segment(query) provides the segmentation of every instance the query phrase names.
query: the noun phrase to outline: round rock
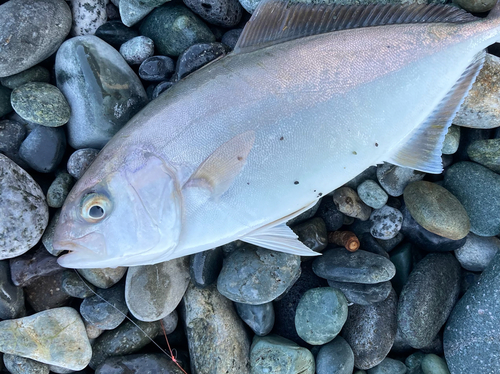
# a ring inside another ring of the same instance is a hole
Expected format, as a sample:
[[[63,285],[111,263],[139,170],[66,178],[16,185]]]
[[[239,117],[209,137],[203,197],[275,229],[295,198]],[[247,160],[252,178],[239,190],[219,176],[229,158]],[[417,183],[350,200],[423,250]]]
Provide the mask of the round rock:
[[[95,159],[99,151],[99,150],[91,148],[84,148],[73,152],[68,161],[67,166],[68,173],[77,180],[80,179],[86,170]]]
[[[357,191],[358,195],[363,202],[374,209],[379,209],[383,207],[386,203],[388,199],[388,195],[380,186],[377,182],[368,179],[363,182],[357,187]]]
[[[125,319],[128,311],[124,296],[124,286],[120,283],[110,288],[97,290],[97,295],[91,296],[83,300],[83,301],[80,305],[80,313],[84,320],[89,323],[102,330],[112,330],[119,326]]]
[[[389,358],[385,358],[381,363],[367,371],[368,374],[407,374],[407,367],[403,362]]]
[[[362,221],[366,221],[370,218],[371,208],[364,203],[359,197],[355,191],[349,187],[340,187],[333,192],[333,200],[338,210],[342,213],[350,217],[358,218]]]
[[[154,45],[153,40],[147,37],[143,36],[137,36],[122,44],[120,48],[120,53],[127,62],[131,65],[139,65],[148,58],[153,56],[154,52]]]
[[[72,36],[76,36],[91,35],[95,34],[96,30],[107,21],[106,5],[107,1],[105,0],[70,0],[73,18],[73,21],[71,31]]]
[[[316,358],[316,374],[329,374],[333,373],[338,374],[352,374],[354,367],[354,355],[350,346],[341,336],[337,336],[333,341],[321,347]]]
[[[155,353],[157,354],[149,353],[145,354],[137,354],[125,356],[111,357],[107,359],[95,369],[95,374],[113,374],[144,373],[167,374],[183,374],[183,372],[170,358],[163,354]]]
[[[178,58],[176,66],[176,72],[173,80],[179,80],[219,57],[225,55],[226,51],[226,47],[221,43],[215,42],[213,43],[201,43],[193,45],[186,49]]]
[[[328,282],[330,287],[338,289],[344,294],[348,302],[361,305],[370,305],[385,300],[388,296],[392,288],[390,281],[373,284],[366,284],[342,282],[338,282],[330,280]]]
[[[227,46],[232,50],[236,45],[239,38],[243,30],[244,29],[232,29],[228,31],[222,36],[221,42]]]
[[[455,250],[455,256],[463,268],[470,271],[480,272],[486,269],[486,268],[500,248],[500,240],[496,237],[481,237],[471,233],[467,237],[466,242],[463,246]]]
[[[215,283],[222,268],[223,260],[223,256],[222,249],[219,247],[214,249],[196,253],[190,257],[190,271],[191,281],[197,286],[203,288]]]
[[[9,354],[3,354],[3,361],[7,370],[12,374],[49,374],[50,370],[48,365],[31,359],[15,355]]]
[[[115,268],[89,269],[78,269],[77,271],[89,282],[95,286],[99,288],[107,289],[114,285],[120,281],[127,271],[127,267],[119,267]]]
[[[114,47],[118,48],[124,43],[139,35],[138,34],[137,31],[126,26],[121,22],[117,20],[106,22],[106,23],[102,25],[96,30],[95,35]]]
[[[139,68],[138,72],[141,79],[148,81],[161,81],[169,79],[173,73],[175,69],[175,65],[173,60],[169,57],[165,56],[151,56],[142,62]]]
[[[52,183],[49,188],[47,194],[47,202],[49,207],[56,208],[61,208],[67,196],[73,185],[73,178],[67,173],[62,173],[58,174],[56,178]]]
[[[397,209],[386,205],[381,208],[373,211],[370,217],[372,224],[370,231],[373,237],[383,240],[388,240],[396,237],[400,230],[402,225],[403,219],[402,213]]]
[[[234,303],[237,312],[240,317],[254,332],[256,334],[260,336],[264,336],[268,334],[272,329],[274,325],[275,319],[275,315],[272,301],[264,304],[256,305],[245,304],[239,303]]]
[[[497,173],[500,173],[500,138],[496,138],[494,139],[487,139],[477,140],[471,143],[467,148],[467,153],[469,157],[472,161],[476,162],[484,166]]]
[[[26,135],[26,127],[18,122],[10,120],[4,120],[0,122],[0,153],[4,154],[12,160],[17,158],[20,146]]]
[[[460,127],[452,125],[453,126],[450,126],[446,135],[443,143],[442,152],[443,155],[450,155],[455,153],[458,149],[460,141]]]
[[[197,14],[209,23],[215,25],[230,28],[235,26],[240,22],[243,11],[241,4],[236,0],[184,0],[184,2],[193,12]]]
[[[290,228],[296,233],[300,241],[313,251],[317,252],[321,252],[327,247],[328,243],[328,234],[326,228],[325,222],[319,217],[315,217],[295,225]]]
[[[48,127],[40,125],[33,129],[23,142],[19,150],[19,155],[30,167],[39,172],[44,173],[54,172],[62,160],[66,147],[66,138],[64,129],[59,127],[57,128]]]
[[[425,173],[420,172],[412,169],[398,166],[387,163],[385,163],[377,167],[377,178],[380,184],[389,195],[394,197],[401,196],[405,188],[410,182],[420,180],[425,176]]]
[[[421,367],[423,374],[450,374],[446,361],[442,358],[434,354],[428,354],[423,357],[421,364]]]

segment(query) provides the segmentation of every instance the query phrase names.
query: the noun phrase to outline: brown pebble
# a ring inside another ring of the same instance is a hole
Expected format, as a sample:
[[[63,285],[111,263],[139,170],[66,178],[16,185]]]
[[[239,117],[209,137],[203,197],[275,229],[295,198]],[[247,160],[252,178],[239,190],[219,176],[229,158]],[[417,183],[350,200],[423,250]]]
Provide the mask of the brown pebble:
[[[354,252],[359,249],[360,245],[360,241],[353,232],[349,231],[335,231],[333,232],[329,232],[328,237],[329,243],[343,246],[344,247],[351,252]]]

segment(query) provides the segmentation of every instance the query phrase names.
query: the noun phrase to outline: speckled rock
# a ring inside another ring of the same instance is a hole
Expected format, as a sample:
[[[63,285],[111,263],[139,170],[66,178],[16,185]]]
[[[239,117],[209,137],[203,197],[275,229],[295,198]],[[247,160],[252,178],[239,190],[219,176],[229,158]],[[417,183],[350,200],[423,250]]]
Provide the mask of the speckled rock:
[[[263,337],[255,336],[252,343],[250,355],[251,374],[267,373],[286,374],[292,373],[311,374],[315,374],[315,363],[314,358],[310,351],[297,345],[296,343],[277,335],[270,335]]]
[[[175,66],[174,62],[170,57],[164,56],[151,56],[142,62],[139,68],[138,72],[141,79],[149,81],[162,81],[170,78],[175,70]]]
[[[316,217],[300,223],[291,227],[292,229],[298,236],[300,241],[313,251],[317,252],[321,252],[327,247],[328,243],[328,235],[325,223],[323,219],[319,217]]]
[[[134,373],[169,374],[184,374],[171,359],[163,354],[155,353],[148,353],[146,354],[138,354],[125,356],[111,357],[106,360],[95,369],[95,374],[130,374]]]
[[[459,146],[460,140],[460,127],[452,125],[449,128],[444,140],[442,148],[442,154],[446,155],[450,155],[455,153],[457,150]]]
[[[361,200],[367,205],[375,209],[380,209],[386,204],[388,197],[387,193],[380,187],[378,183],[372,180],[368,179],[361,183],[357,188],[357,192]]]
[[[197,288],[191,283],[185,294],[182,306],[182,312],[188,340],[192,371],[196,372],[231,373],[249,373],[249,364],[248,355],[251,348],[242,322],[237,315],[231,302],[218,293],[215,285],[202,289]],[[212,359],[217,356],[217,360]]]
[[[214,42],[212,43],[201,43],[195,44],[186,49],[179,57],[177,61],[175,74],[173,78],[176,82],[179,80],[219,57],[220,57],[226,54],[226,48],[222,43]]]
[[[388,195],[397,197],[402,195],[405,188],[410,182],[421,180],[426,174],[409,168],[406,168],[386,163],[377,167],[377,179]]]
[[[25,311],[24,295],[22,287],[18,287],[12,282],[9,264],[7,261],[0,261],[0,319],[11,319],[21,317],[24,315]]]
[[[316,358],[316,374],[352,374],[354,367],[354,355],[350,346],[341,336],[337,336],[333,341],[321,347]]]
[[[57,224],[60,214],[60,210],[56,210],[53,215],[42,237],[42,243],[45,248],[51,255],[55,256],[59,256],[63,251],[61,250],[57,250],[53,248],[53,239],[55,228]]]
[[[217,281],[217,288],[220,293],[231,300],[242,303],[251,304],[262,304],[273,300],[282,294],[296,281],[300,274],[300,256],[293,255],[274,251],[250,245],[246,245],[234,252],[224,260],[223,267]]]
[[[372,236],[378,239],[387,240],[394,238],[399,232],[401,228],[403,219],[402,213],[397,209],[386,205],[381,208],[373,211],[370,217],[370,221],[372,222],[372,226],[370,232]]]
[[[154,45],[153,40],[147,37],[143,36],[137,36],[122,44],[120,48],[120,53],[127,62],[131,65],[139,65],[148,58],[153,56],[154,52]]]
[[[3,354],[3,361],[7,370],[12,374],[49,374],[50,370],[48,365],[34,360],[16,355],[8,354]]]
[[[93,353],[86,334],[84,325],[77,311],[68,307],[64,307],[45,311],[26,317],[14,320],[0,321],[0,352],[18,355],[48,364],[55,365],[74,370],[80,370],[86,367]]]
[[[500,138],[491,139],[477,140],[471,143],[467,148],[467,153],[469,157],[472,161],[476,162],[484,166],[497,173],[500,173]]]
[[[125,319],[128,311],[124,295],[124,285],[120,283],[108,289],[100,289],[96,291],[96,295],[88,297],[80,304],[80,314],[84,320],[102,330],[112,330],[119,326]]]
[[[30,82],[42,82],[49,83],[50,79],[50,75],[49,71],[45,68],[38,65],[11,76],[0,78],[0,83],[4,86],[10,89],[14,89],[20,86]]]
[[[85,279],[96,287],[105,289],[112,286],[120,281],[127,271],[127,267],[118,267],[116,268],[88,269],[78,269],[78,271]]]
[[[275,319],[275,315],[272,301],[267,303],[258,305],[254,305],[238,303],[234,303],[237,312],[241,319],[253,330],[256,335],[263,336],[267,335],[272,329],[274,325]]]
[[[211,24],[228,28],[236,26],[240,21],[243,13],[243,9],[240,3],[236,0],[184,0],[184,2],[192,11]]]
[[[21,145],[19,151],[19,155],[30,167],[39,172],[44,173],[49,173],[55,171],[63,158],[66,147],[66,138],[64,129],[59,127],[55,128],[43,126],[39,125],[31,131]]]
[[[96,288],[92,285],[85,282],[77,272],[73,271],[64,272],[62,280],[62,289],[69,295],[73,297],[84,299],[95,295]]]
[[[370,305],[385,300],[388,296],[392,288],[390,281],[373,284],[366,284],[342,282],[338,282],[330,280],[328,282],[329,286],[341,290],[348,302],[361,305]]]
[[[38,312],[59,307],[67,306],[70,300],[70,296],[63,290],[62,285],[63,275],[65,271],[60,271],[49,275],[37,278],[37,280],[24,287],[25,295],[27,303],[31,306],[32,309]],[[65,270],[69,272],[73,270]]]
[[[371,212],[371,208],[364,203],[359,197],[355,191],[349,187],[340,187],[333,192],[333,200],[338,210],[347,216],[357,218],[361,220],[361,221],[365,221],[369,219]]]
[[[111,20],[102,25],[96,30],[95,35],[103,40],[107,43],[119,49],[122,44],[135,37],[138,36],[138,32],[134,29],[128,27],[124,25],[121,21],[117,20]]]
[[[455,256],[463,268],[470,271],[482,272],[488,265],[499,250],[500,248],[500,240],[496,237],[481,237],[471,233],[467,237],[465,245],[455,250]]]
[[[40,239],[48,223],[49,216],[44,194],[38,185],[31,176],[4,155],[0,154],[0,206],[3,218],[0,222],[0,259],[6,259],[18,256],[24,253],[34,246]]]
[[[170,314],[179,304],[188,286],[190,278],[189,273],[189,257],[183,257],[153,265],[138,266],[129,268],[126,279],[125,297],[128,308],[133,315],[138,319],[144,321],[156,321]]]
[[[381,363],[367,371],[368,374],[406,374],[407,370],[406,366],[403,362],[389,358],[385,358]]]
[[[64,0],[12,0],[0,5],[0,40],[9,42],[3,43],[0,55],[0,77],[11,76],[27,69],[46,59],[56,51],[70,30],[72,19],[70,9]]]
[[[63,204],[74,183],[71,175],[63,172],[58,174],[56,178],[52,183],[49,188],[47,194],[47,203],[49,207],[56,208],[60,208]]]
[[[69,174],[76,179],[80,179],[86,170],[94,160],[96,158],[99,151],[96,149],[88,148],[84,148],[73,152],[68,161],[67,165],[67,169]]]
[[[29,252],[10,260],[11,281],[17,286],[23,287],[36,281],[39,277],[46,276],[62,271],[63,269],[57,262],[56,258],[48,253],[43,246],[39,246],[36,250],[29,251]]]
[[[119,0],[119,10],[121,18],[124,24],[129,27],[133,25],[139,21],[152,11],[155,7],[159,6],[170,0]]]
[[[450,374],[446,361],[442,358],[434,354],[428,354],[423,357],[421,364],[421,367],[423,374]]]
[[[107,0],[70,0],[70,6],[72,11],[73,21],[71,31],[71,35],[74,36],[93,35],[97,29],[107,21],[106,4]]]

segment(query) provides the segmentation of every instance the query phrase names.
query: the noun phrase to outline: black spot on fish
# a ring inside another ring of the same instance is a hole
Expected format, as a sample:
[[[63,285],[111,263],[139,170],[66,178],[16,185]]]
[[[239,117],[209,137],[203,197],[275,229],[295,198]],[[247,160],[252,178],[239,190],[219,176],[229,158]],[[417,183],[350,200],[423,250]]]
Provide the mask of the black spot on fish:
[[[320,193],[318,193],[318,197],[321,197],[323,195],[320,191]]]
[[[238,161],[242,161],[243,159],[243,157],[241,156],[239,156],[237,157]]]
[[[378,147],[378,143],[375,143],[375,146]]]
[[[299,184],[299,181],[294,181],[294,184],[297,185]]]
[[[355,151],[352,152],[353,155],[357,155],[357,152]]]
[[[285,139],[284,138],[282,135],[279,140],[281,141]]]

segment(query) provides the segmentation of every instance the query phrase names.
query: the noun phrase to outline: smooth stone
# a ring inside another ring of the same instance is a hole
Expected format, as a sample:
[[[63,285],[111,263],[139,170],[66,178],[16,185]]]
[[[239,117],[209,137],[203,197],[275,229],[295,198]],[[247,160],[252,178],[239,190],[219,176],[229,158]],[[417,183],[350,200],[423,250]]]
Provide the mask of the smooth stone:
[[[338,289],[343,293],[349,303],[364,305],[368,305],[383,301],[387,298],[392,288],[390,281],[373,284],[366,284],[342,282],[327,280],[330,287]]]
[[[120,0],[118,5],[121,18],[123,22],[126,26],[132,26],[138,22],[151,12],[154,8],[159,6],[170,0]]]
[[[467,292],[469,288],[476,284],[479,279],[481,275],[480,273],[476,273],[464,270],[463,270],[461,275],[460,288],[460,297],[461,297]]]
[[[402,213],[397,209],[386,205],[381,208],[373,211],[370,217],[370,221],[372,222],[372,226],[370,232],[374,238],[385,240],[393,239],[399,232],[401,228],[403,219]]]
[[[2,117],[9,113],[13,110],[10,99],[11,95],[11,90],[5,87],[1,86],[0,87],[0,117]]]
[[[186,49],[178,58],[176,66],[176,71],[174,76],[174,80],[177,81],[197,70],[211,61],[226,54],[226,48],[222,43],[214,42],[212,43],[203,43],[195,44]]]
[[[385,358],[381,363],[367,371],[368,374],[406,374],[407,368],[405,364],[401,361],[389,358]]]
[[[142,321],[150,322],[159,320],[171,313],[179,304],[188,286],[190,278],[189,271],[189,257],[182,257],[153,265],[136,266],[129,268],[126,279],[125,294],[126,303],[131,313],[138,319]]]
[[[102,148],[120,128],[147,103],[147,96],[140,80],[118,51],[97,37],[88,35],[72,38],[63,43],[57,52],[55,66],[55,71],[58,87],[66,97],[71,108],[71,116],[67,125],[69,143],[74,149],[87,148]]]
[[[354,367],[354,355],[350,346],[341,336],[337,336],[333,341],[321,347],[316,358],[316,374],[352,374]]]
[[[107,0],[70,0],[70,6],[72,11],[73,21],[71,31],[71,36],[78,36],[91,35],[95,34],[96,30],[107,21],[106,4]]]
[[[260,2],[262,0],[239,0],[241,5],[243,6],[243,7],[248,13],[253,14],[257,6]]]
[[[68,173],[74,178],[78,180],[84,173],[97,156],[99,150],[91,148],[84,148],[73,152],[68,160],[67,167]]]
[[[421,367],[423,374],[450,374],[446,361],[442,358],[434,354],[428,354],[423,357],[421,364]]]
[[[388,239],[375,239],[375,240],[386,252],[390,252],[400,244],[404,239],[404,235],[399,232],[398,233],[394,238]]]
[[[486,269],[486,268],[500,248],[500,239],[496,237],[486,237],[478,236],[470,232],[466,239],[466,243],[461,247],[455,250],[455,256],[463,268],[470,271],[480,272]]]
[[[14,89],[11,94],[11,104],[14,110],[24,119],[29,122],[50,127],[58,127],[67,123],[70,117],[70,109],[69,105],[61,91],[55,86],[48,83],[40,82],[29,82]]]
[[[382,189],[378,183],[373,180],[368,179],[363,182],[357,187],[357,191],[358,195],[363,202],[367,205],[374,209],[379,209],[383,207],[386,203],[388,199],[387,193]]]
[[[468,12],[479,13],[490,11],[494,6],[497,2],[494,0],[480,0],[482,1],[474,0],[454,0],[453,3],[458,5],[462,8],[468,11]]]
[[[317,212],[317,216],[323,219],[325,223],[327,231],[337,231],[343,226],[344,214],[338,210],[334,202],[332,197],[328,196],[322,198],[319,206]]]
[[[49,310],[19,319],[0,321],[0,351],[7,353],[21,356],[52,365],[74,370],[80,370],[86,367],[93,353],[86,334],[84,325],[77,311],[72,308],[64,307]]]
[[[458,112],[453,120],[453,124],[463,127],[468,127],[480,129],[488,129],[498,127],[498,122],[500,118],[500,113],[498,107],[498,98],[500,95],[500,82],[497,78],[500,73],[500,58],[490,54],[486,54],[486,58],[484,64]],[[482,4],[488,3],[493,0],[485,0]]]
[[[364,221],[369,220],[372,209],[361,200],[355,191],[349,187],[340,187],[334,191],[332,197],[337,209],[342,213],[350,217],[358,218],[359,220]]]
[[[61,208],[74,183],[71,175],[63,172],[58,174],[56,178],[52,183],[49,188],[47,194],[47,203],[49,207],[54,208]]]
[[[30,82],[40,82],[49,83],[50,79],[50,75],[49,71],[45,68],[41,66],[37,65],[23,71],[19,73],[6,77],[0,78],[0,83],[4,86],[12,90],[20,86]]]
[[[425,354],[419,351],[416,352],[410,355],[405,359],[405,363],[411,374],[422,374],[420,370],[421,364],[422,361],[425,356]]]
[[[44,173],[54,172],[62,160],[66,147],[66,136],[63,128],[54,128],[39,125],[33,130],[29,134],[23,142],[19,150],[19,155],[30,167],[39,172]]]
[[[141,34],[152,39],[159,54],[175,57],[179,56],[182,52],[194,44],[201,43],[210,43],[215,41],[215,37],[208,27],[193,13],[183,5],[179,4],[167,3],[149,14],[142,23],[139,29]]]
[[[174,85],[174,83],[169,81],[162,81],[164,82],[160,82],[154,89],[152,93],[152,100],[156,98],[162,93],[169,89],[170,88]]]
[[[3,217],[0,221],[0,259],[6,259],[15,257],[24,253],[37,244],[41,237],[48,223],[49,215],[45,197],[39,185],[34,181],[32,177],[7,157],[0,153],[0,207]]]
[[[94,342],[92,346],[92,357],[89,364],[91,368],[95,369],[109,357],[126,355],[136,352],[147,345],[151,343],[151,339],[157,336],[161,331],[161,326],[159,322],[146,322],[135,320],[131,321],[126,321],[114,330],[106,331],[99,336]]]
[[[62,282],[62,289],[70,296],[83,299],[90,297],[95,295],[96,287],[84,281],[79,274],[75,271],[70,271],[68,272],[64,272]]]
[[[84,321],[87,335],[89,339],[92,342],[101,335],[104,331],[91,324]]]
[[[128,27],[124,25],[121,21],[117,20],[112,20],[105,23],[99,27],[96,31],[94,35],[116,48],[118,48],[124,43],[138,36],[138,32],[134,29]]]
[[[221,39],[221,42],[231,49],[232,51],[236,45],[239,38],[243,30],[244,29],[232,29],[223,34],[223,35]]]
[[[250,353],[251,374],[258,374],[263,373],[284,374],[298,373],[303,374],[315,374],[315,364],[314,357],[308,349],[299,346],[293,342],[277,335],[269,335],[264,337],[254,336]]]
[[[7,370],[12,374],[49,374],[50,370],[48,365],[34,360],[16,355],[10,354],[3,354],[3,361]]]
[[[204,289],[197,288],[191,283],[185,294],[181,310],[188,340],[192,371],[196,372],[219,373],[249,373],[249,358],[250,344],[242,322],[237,315],[231,302],[220,294],[214,285]]]
[[[176,310],[174,310],[174,311],[165,317],[161,319],[163,333],[167,335],[173,333],[176,329],[178,325],[178,314]]]
[[[482,140],[489,139],[494,137],[498,137],[497,131],[492,129],[485,129],[475,128],[461,127],[461,136],[459,148],[453,156],[453,160],[452,164],[462,161],[470,161],[467,151],[468,146],[477,140]]]
[[[325,223],[321,217],[315,217],[311,219],[293,226],[292,229],[298,237],[300,241],[313,251],[317,252],[321,252],[327,247],[328,243],[328,235]]]
[[[237,312],[239,316],[253,331],[256,335],[260,336],[264,336],[270,333],[274,325],[275,319],[275,315],[272,301],[267,303],[258,305],[254,305],[238,303],[234,303]]]
[[[467,153],[470,159],[475,162],[482,165],[495,172],[498,173],[500,172],[500,138],[491,139],[477,140],[471,143],[467,148]]]
[[[42,239],[42,243],[46,250],[52,255],[58,257],[64,250],[57,250],[53,248],[53,239],[55,230],[60,214],[60,210],[56,210],[53,215],[46,229],[43,234]]]
[[[328,287],[311,289],[305,292],[297,306],[295,318],[295,327],[298,334],[303,340],[312,345],[322,345],[331,341],[338,335],[344,324],[347,318],[348,309],[347,300],[342,292],[336,289]]]
[[[96,287],[106,289],[111,287],[120,281],[127,271],[127,267],[118,267],[116,268],[88,269],[79,269],[77,270],[80,275]]]
[[[71,26],[72,18],[70,9],[64,0],[10,0],[0,6],[0,40],[7,41],[3,43],[0,55],[0,77],[11,76],[32,67],[47,58],[55,52],[68,34]]]
[[[377,167],[377,179],[384,190],[391,196],[397,197],[402,195],[404,190],[409,183],[423,179],[425,173],[408,168],[398,166],[386,163]]]
[[[220,293],[232,301],[249,304],[262,304],[273,300],[282,294],[296,281],[300,274],[300,256],[293,255],[253,246],[251,245],[246,245],[229,255],[224,261],[223,266],[217,281],[217,288]]]
[[[409,276],[413,268],[414,262],[414,249],[412,243],[405,243],[393,251],[390,255],[390,260],[394,265],[396,269],[396,274],[391,280],[392,285],[397,294],[400,295],[401,291],[406,283],[408,282]]]
[[[174,62],[170,57],[164,56],[151,56],[142,62],[140,66],[138,72],[140,78],[147,81],[161,81],[169,79],[175,70],[175,66]]]
[[[453,255],[446,253],[431,253],[418,263],[410,274],[409,278],[400,295],[398,309],[398,326],[403,336],[410,346],[418,349],[430,344],[446,321],[458,298],[460,287],[460,265]]]
[[[240,21],[244,10],[238,0],[184,0],[184,4],[194,12],[210,24],[230,28],[236,26]]]
[[[223,260],[223,256],[222,249],[219,247],[214,249],[196,253],[190,256],[190,266],[189,268],[191,281],[198,287],[204,288],[216,282],[222,268]]]
[[[120,48],[120,53],[127,62],[131,65],[139,65],[148,58],[154,56],[154,45],[153,40],[147,37],[143,36],[137,36],[122,44]]]
[[[460,142],[460,127],[458,126],[451,125],[448,130],[447,134],[445,136],[443,143],[442,150],[442,154],[446,155],[450,155],[455,153],[458,149]]]
[[[313,262],[313,270],[315,274],[323,278],[336,281],[369,284],[384,282],[390,280],[395,274],[395,267],[387,258],[362,250],[351,252],[344,248],[335,248],[325,251],[321,257],[316,258]]]
[[[500,366],[500,336],[497,331],[500,324],[500,254],[497,254],[486,269],[477,283],[470,288],[454,307],[445,327],[443,341],[445,358],[449,369],[452,374],[466,373],[471,374],[495,373]]]
[[[80,314],[84,320],[102,330],[112,330],[119,326],[126,318],[127,311],[128,312],[124,294],[124,287],[122,283],[120,283],[108,289],[100,289],[96,291],[96,295],[84,299],[80,306]]]
[[[470,231],[479,236],[494,236],[500,234],[500,201],[491,197],[500,194],[500,176],[492,171],[476,163],[466,161],[457,163],[446,169],[444,180],[444,187],[450,191],[461,203],[465,209],[469,217],[471,226]]]
[[[130,374],[134,373],[169,374],[184,374],[171,359],[163,354],[155,353],[147,353],[145,354],[137,354],[125,356],[111,357],[106,360],[95,369],[95,374]]]
[[[388,354],[393,344],[397,329],[397,296],[393,290],[385,301],[365,306],[355,304],[349,307],[348,316],[342,332],[342,336],[352,348],[354,355],[354,363],[355,367],[365,370],[369,369],[379,364]]]
[[[379,240],[373,237],[371,233],[369,232],[364,232],[359,235],[358,238],[360,242],[360,248],[365,251],[373,253],[384,257],[389,259],[389,254],[379,242]],[[357,221],[360,223],[366,224],[370,224],[370,221],[365,222]],[[354,229],[351,225],[348,229]],[[371,229],[371,227],[368,228]]]
[[[12,319],[24,316],[26,310],[25,307],[23,288],[17,286],[12,282],[9,264],[7,261],[0,261],[0,319]]]
[[[308,220],[314,217],[318,211],[322,199],[318,199],[318,201],[310,208],[303,212],[297,216],[287,221],[286,224],[291,227],[292,227]]]
[[[51,275],[64,270],[57,262],[57,258],[48,253],[43,246],[39,246],[36,250],[31,251],[20,256],[10,260],[11,281],[17,286],[24,287],[34,282],[41,277]]]
[[[63,275],[65,271],[59,271],[59,272],[46,276],[40,277],[34,282],[24,287],[26,300],[33,310],[38,312],[50,309],[62,307],[68,305],[71,297],[63,290],[62,285]]]
[[[2,153],[11,159],[17,157],[20,146],[26,135],[27,131],[25,126],[15,121],[9,120],[0,121],[0,153]]]

